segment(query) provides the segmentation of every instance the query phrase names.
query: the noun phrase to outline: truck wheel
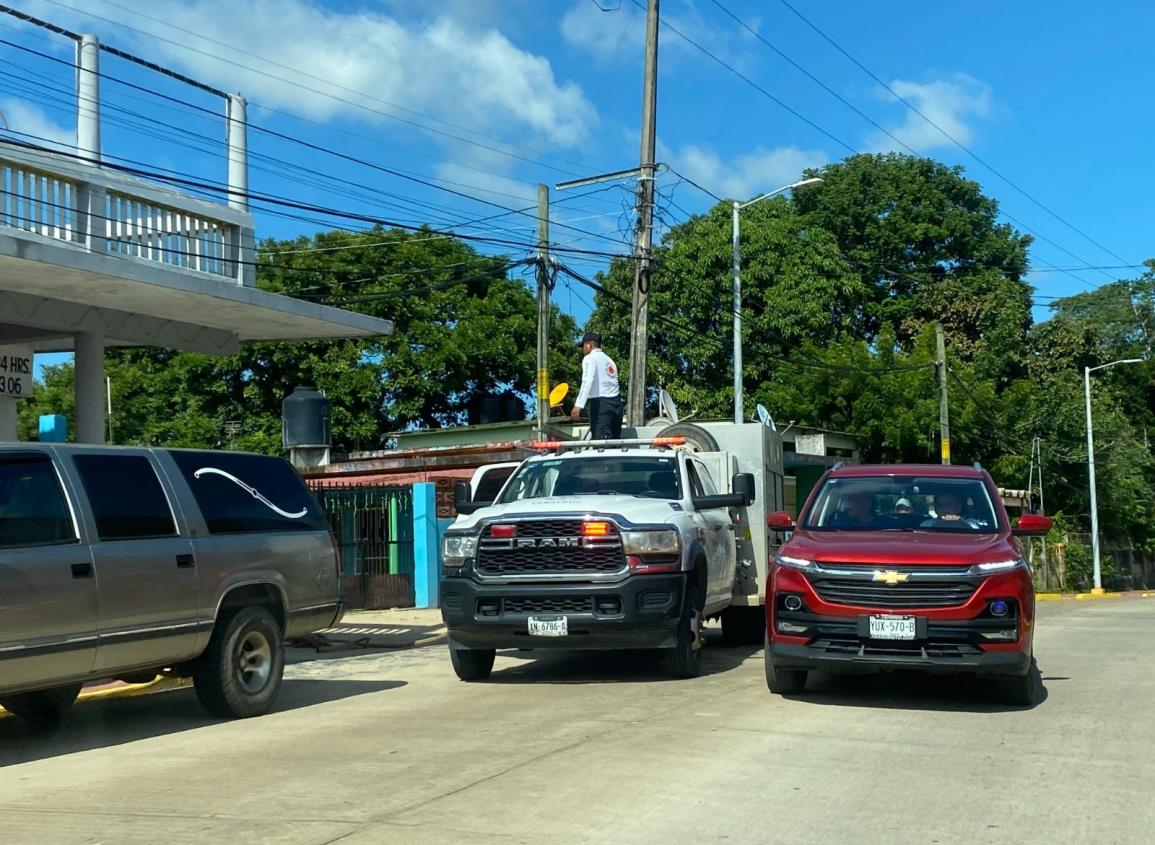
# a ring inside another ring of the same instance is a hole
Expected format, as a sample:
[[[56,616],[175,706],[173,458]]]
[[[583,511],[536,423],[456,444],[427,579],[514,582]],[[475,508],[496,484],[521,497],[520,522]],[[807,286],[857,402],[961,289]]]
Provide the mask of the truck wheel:
[[[756,644],[762,640],[765,634],[765,615],[763,607],[730,606],[722,612],[721,618],[723,637],[725,644],[730,647]]]
[[[680,436],[686,438],[686,444],[699,452],[712,452],[719,451],[719,445],[716,439],[705,429],[695,424],[679,422],[663,429],[659,432],[658,437],[667,437]]]
[[[683,607],[677,630],[677,644],[669,655],[670,669],[673,676],[682,679],[697,677],[701,672],[702,652],[703,600],[697,585],[692,579],[687,586]]]
[[[0,706],[39,729],[53,728],[59,725],[63,715],[75,701],[81,689],[81,683],[20,694],[0,699]]]
[[[765,674],[767,686],[771,693],[787,696],[801,694],[805,689],[807,674],[807,669],[786,669],[775,666],[770,651],[768,634],[764,634],[765,649],[764,654]]]
[[[1039,701],[1039,694],[1041,690],[1041,678],[1036,662],[1032,656],[1030,667],[1025,675],[1008,678],[1000,681],[999,698],[1003,703],[1014,706],[1027,707],[1034,707]]]
[[[468,682],[485,680],[491,675],[496,653],[494,649],[451,649],[450,653],[452,665],[456,674],[460,680]]]
[[[212,715],[224,718],[242,718],[260,715],[270,710],[279,692],[284,671],[284,649],[281,629],[268,609],[250,605],[218,620],[207,648],[198,660],[193,673],[195,691],[200,701]]]

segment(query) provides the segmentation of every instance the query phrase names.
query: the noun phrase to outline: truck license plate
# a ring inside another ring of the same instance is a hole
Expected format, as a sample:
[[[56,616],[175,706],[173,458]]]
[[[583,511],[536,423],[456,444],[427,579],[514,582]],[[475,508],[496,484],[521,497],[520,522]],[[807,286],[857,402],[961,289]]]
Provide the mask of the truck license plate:
[[[868,620],[870,638],[886,640],[914,640],[916,636],[916,618],[912,617],[888,615],[886,616],[870,616]]]
[[[528,634],[535,636],[545,636],[556,637],[568,635],[568,618],[564,616],[529,616],[528,621]]]

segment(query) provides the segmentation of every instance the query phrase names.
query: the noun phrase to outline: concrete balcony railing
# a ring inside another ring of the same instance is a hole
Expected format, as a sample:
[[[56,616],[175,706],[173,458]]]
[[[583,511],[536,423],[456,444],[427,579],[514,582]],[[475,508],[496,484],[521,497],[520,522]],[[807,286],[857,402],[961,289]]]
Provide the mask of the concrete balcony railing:
[[[249,213],[226,206],[199,200],[149,182],[102,167],[80,163],[69,157],[0,141],[0,233],[127,260],[139,266],[157,265],[160,270],[189,272],[202,279],[252,287],[255,283],[253,222]]]

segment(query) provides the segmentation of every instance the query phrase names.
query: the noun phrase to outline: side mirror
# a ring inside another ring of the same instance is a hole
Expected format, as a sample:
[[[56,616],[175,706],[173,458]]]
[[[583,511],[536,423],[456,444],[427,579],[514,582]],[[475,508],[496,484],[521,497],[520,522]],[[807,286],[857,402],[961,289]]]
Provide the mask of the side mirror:
[[[728,508],[741,508],[747,505],[745,493],[732,493],[707,496],[697,496],[692,499],[695,510],[708,510]]]
[[[767,518],[767,527],[776,531],[790,531],[794,530],[795,526],[794,520],[788,512],[782,511],[778,511],[770,514]]]
[[[755,481],[754,475],[750,473],[738,473],[733,476],[732,483],[732,490],[735,494],[740,493],[745,497],[745,506],[752,505],[755,501],[756,496]]]
[[[1035,536],[1043,536],[1049,533],[1053,526],[1053,519],[1037,514],[1028,513],[1021,516],[1012,529],[1012,533],[1016,536],[1030,537]]]
[[[458,481],[454,486],[454,508],[457,513],[466,515],[474,513],[492,504],[491,502],[484,502],[472,501],[472,495],[470,485],[466,482]]]

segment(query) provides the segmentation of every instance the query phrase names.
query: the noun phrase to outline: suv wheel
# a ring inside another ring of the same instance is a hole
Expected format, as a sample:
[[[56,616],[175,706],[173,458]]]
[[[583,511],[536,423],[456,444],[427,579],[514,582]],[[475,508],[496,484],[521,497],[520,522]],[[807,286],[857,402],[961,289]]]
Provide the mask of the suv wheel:
[[[4,709],[21,718],[38,729],[46,729],[58,726],[63,715],[75,701],[81,689],[82,684],[71,684],[64,686],[20,694],[0,699],[0,704]]]
[[[671,673],[678,678],[684,679],[698,676],[701,672],[702,652],[703,601],[696,581],[690,580],[687,585],[683,607],[677,630],[677,644],[669,655]]]
[[[1032,707],[1039,703],[1041,687],[1041,678],[1036,662],[1032,656],[1030,667],[1025,675],[1008,678],[1000,681],[999,698],[1008,705],[1023,707]]]
[[[197,696],[209,712],[216,716],[227,718],[244,718],[263,714],[271,708],[280,689],[284,667],[284,649],[281,629],[271,613],[264,607],[254,606],[240,609],[231,615],[218,620],[207,648],[197,662],[193,676]]]
[[[458,649],[450,648],[451,660],[454,670],[459,679],[466,682],[481,681],[487,679],[492,673],[496,653],[494,649]]]
[[[804,692],[808,673],[806,669],[788,669],[775,666],[771,655],[768,634],[764,638],[765,649],[764,656],[766,684],[771,693],[787,696],[800,694]]]

